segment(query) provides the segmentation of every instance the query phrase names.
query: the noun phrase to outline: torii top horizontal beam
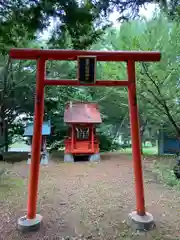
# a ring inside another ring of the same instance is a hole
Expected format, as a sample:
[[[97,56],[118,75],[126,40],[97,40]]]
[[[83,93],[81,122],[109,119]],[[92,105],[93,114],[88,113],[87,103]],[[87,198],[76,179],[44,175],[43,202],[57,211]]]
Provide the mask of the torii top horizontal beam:
[[[79,56],[96,56],[98,62],[99,61],[128,61],[128,60],[144,62],[160,61],[161,57],[161,56],[160,52],[142,51],[95,51],[73,50],[66,50],[36,49],[24,49],[14,48],[16,49],[11,49],[9,54],[11,58],[16,59],[32,60],[36,60],[42,57],[46,60],[77,60],[78,55]]]

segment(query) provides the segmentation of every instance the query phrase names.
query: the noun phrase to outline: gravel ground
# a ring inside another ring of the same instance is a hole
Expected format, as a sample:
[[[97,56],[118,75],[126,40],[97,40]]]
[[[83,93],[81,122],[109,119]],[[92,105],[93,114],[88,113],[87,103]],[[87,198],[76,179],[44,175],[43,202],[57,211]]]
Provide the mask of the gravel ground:
[[[180,193],[161,184],[157,180],[151,172],[150,167],[151,164],[147,161],[144,162],[145,195],[147,210],[155,216],[156,225],[156,229],[147,233],[133,233],[128,227],[126,223],[128,213],[134,210],[135,206],[133,173],[132,164],[130,157],[116,154],[106,154],[100,163],[79,162],[73,163],[64,163],[51,161],[48,166],[41,167],[39,186],[38,206],[37,211],[43,215],[43,227],[37,232],[23,234],[16,230],[16,226],[17,218],[24,215],[26,212],[27,191],[28,167],[27,163],[8,164],[0,163],[0,168],[5,167],[9,170],[8,176],[3,177],[0,183],[0,240],[34,240],[38,239],[59,240],[67,239],[82,240],[88,239],[103,240],[124,239],[128,240],[133,239],[144,239],[165,240],[180,239],[180,216],[179,212],[180,202]]]

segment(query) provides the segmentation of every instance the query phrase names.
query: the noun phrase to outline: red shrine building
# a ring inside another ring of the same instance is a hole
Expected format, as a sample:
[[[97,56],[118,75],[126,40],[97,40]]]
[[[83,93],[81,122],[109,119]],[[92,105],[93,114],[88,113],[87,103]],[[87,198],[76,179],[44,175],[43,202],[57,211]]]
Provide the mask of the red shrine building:
[[[96,161],[100,160],[99,147],[99,143],[96,134],[96,126],[102,123],[101,115],[99,110],[97,104],[91,103],[87,103],[71,102],[66,105],[64,116],[64,121],[68,126],[68,136],[65,140],[65,145],[64,162],[74,162],[74,156],[89,156],[89,161]]]

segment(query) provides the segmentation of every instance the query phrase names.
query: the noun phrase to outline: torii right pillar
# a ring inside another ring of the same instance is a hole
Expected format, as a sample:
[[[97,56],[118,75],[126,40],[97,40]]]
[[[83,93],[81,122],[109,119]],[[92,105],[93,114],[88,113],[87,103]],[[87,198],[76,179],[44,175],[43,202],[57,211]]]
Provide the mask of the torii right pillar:
[[[132,147],[133,164],[136,194],[136,210],[129,214],[129,225],[135,230],[139,230],[143,231],[153,229],[155,226],[153,216],[145,210],[144,190],[143,181],[143,175],[141,158],[140,143],[139,124],[138,113],[138,109],[136,93],[136,89],[135,68],[135,62],[131,60],[127,61],[128,82],[129,80],[128,91],[129,106],[130,118],[131,127]]]

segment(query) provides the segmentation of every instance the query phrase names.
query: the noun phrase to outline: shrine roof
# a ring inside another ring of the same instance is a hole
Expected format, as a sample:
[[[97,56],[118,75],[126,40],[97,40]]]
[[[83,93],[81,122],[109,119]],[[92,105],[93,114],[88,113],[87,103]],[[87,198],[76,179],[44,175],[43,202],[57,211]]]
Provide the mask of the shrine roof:
[[[51,131],[51,128],[50,121],[45,121],[44,123],[43,121],[42,130],[42,135],[45,136],[50,135]],[[34,123],[28,123],[25,128],[24,135],[25,136],[33,136]]]
[[[101,115],[99,111],[98,105],[94,103],[86,103],[72,102],[67,104],[65,109],[64,116],[64,122],[67,123],[92,123],[97,124],[102,123]]]

